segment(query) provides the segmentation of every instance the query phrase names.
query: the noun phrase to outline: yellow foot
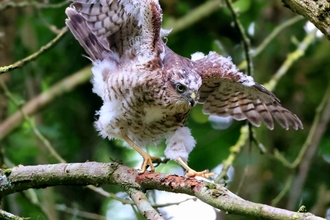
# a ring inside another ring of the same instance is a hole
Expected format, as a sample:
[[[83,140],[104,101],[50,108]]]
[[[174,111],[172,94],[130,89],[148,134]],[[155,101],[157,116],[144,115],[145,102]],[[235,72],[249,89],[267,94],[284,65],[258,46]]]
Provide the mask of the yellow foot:
[[[134,149],[143,157],[143,162],[141,166],[141,170],[140,173],[144,173],[147,169],[149,166],[152,172],[153,170],[154,172],[155,168],[153,164],[153,163],[157,163],[157,164],[161,163],[165,163],[168,161],[167,159],[163,160],[161,158],[157,157],[153,157],[149,155],[149,154],[145,152],[138,146],[127,136],[123,136],[123,139]]]
[[[154,163],[159,163],[163,160],[161,158],[157,157],[150,156],[150,155],[146,153],[147,154],[143,155],[143,162],[141,166],[141,170],[140,173],[144,173],[147,169],[149,166],[152,173],[155,169],[155,168],[153,164]]]
[[[187,177],[191,177],[200,176],[205,178],[209,178],[215,175],[213,174],[215,173],[211,173],[207,170],[203,170],[205,171],[198,172],[192,169],[188,169],[186,175]]]
[[[214,176],[214,173],[209,173],[209,171],[207,170],[203,170],[205,171],[198,172],[190,168],[186,163],[181,157],[179,157],[176,159],[179,164],[187,171],[186,176],[189,177],[202,176],[200,177],[208,178]]]

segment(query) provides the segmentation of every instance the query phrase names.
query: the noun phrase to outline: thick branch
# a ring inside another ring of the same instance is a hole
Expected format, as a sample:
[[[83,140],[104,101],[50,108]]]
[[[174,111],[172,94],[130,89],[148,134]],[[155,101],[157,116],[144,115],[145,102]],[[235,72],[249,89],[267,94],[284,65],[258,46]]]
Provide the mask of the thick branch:
[[[244,200],[231,192],[222,185],[199,181],[193,178],[187,178],[174,175],[168,175],[157,173],[147,172],[138,175],[138,171],[115,163],[107,163],[87,162],[85,163],[63,164],[28,166],[20,166],[5,170],[0,178],[0,196],[3,196],[30,188],[41,188],[59,185],[87,185],[114,184],[123,186],[125,190],[131,189],[142,190],[155,189],[178,193],[183,193],[195,196],[201,200],[215,207],[232,214],[236,214],[264,219],[293,219],[297,220],[302,219],[319,220],[323,219],[315,216],[309,213],[299,213],[273,207],[266,205],[254,203]]]
[[[286,6],[296,13],[301,15],[308,19],[310,21],[330,40],[330,4],[328,0],[316,0],[318,1],[312,0],[282,0]]]

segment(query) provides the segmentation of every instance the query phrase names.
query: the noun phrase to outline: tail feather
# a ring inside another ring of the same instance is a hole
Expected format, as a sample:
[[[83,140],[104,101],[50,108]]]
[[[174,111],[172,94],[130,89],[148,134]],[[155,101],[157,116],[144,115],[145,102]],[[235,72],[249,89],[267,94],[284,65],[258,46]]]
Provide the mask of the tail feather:
[[[96,36],[92,33],[87,24],[84,18],[73,8],[67,8],[65,12],[67,14],[68,18],[67,20],[66,18],[66,24],[69,28],[72,33],[77,40],[84,49],[89,56],[92,61],[101,60],[103,60],[105,54],[110,52],[109,46],[107,41],[106,40]]]

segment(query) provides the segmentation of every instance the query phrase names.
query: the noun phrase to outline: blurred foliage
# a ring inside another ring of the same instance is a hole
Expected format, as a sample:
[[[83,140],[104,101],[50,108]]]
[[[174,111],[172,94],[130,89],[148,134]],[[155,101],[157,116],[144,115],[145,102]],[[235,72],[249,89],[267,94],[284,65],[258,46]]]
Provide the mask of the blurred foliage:
[[[120,161],[131,167],[139,167],[140,157],[132,150],[124,146],[121,141],[102,140],[93,127],[96,112],[101,106],[101,99],[91,91],[91,84],[87,82],[73,91],[55,99],[35,115],[33,119],[42,133],[50,142],[56,151],[68,162],[83,162],[89,160],[104,162],[112,160]],[[295,159],[309,132],[317,108],[329,83],[330,73],[329,53],[330,45],[326,39],[318,38],[313,43],[302,58],[295,62],[288,72],[279,82],[274,92],[286,107],[299,116],[304,125],[305,130],[295,131],[285,131],[277,125],[274,131],[268,131],[264,125],[256,129],[257,139],[270,153],[277,149],[291,162]],[[69,32],[53,48],[34,61],[21,68],[8,73],[10,78],[6,85],[17,99],[28,101],[41,92],[46,91],[56,82],[90,64],[89,60],[82,56],[85,52]],[[234,161],[235,177],[228,185],[229,189],[245,199],[255,202],[269,204],[281,192],[289,175],[298,176],[298,169],[290,170],[278,161],[260,153],[256,144],[252,142],[239,153]],[[168,46],[181,55],[189,57],[193,52],[200,51],[206,53],[212,49],[232,58],[235,64],[239,64],[245,59],[240,37],[232,22],[232,17],[228,9],[224,7],[182,31],[168,36]],[[47,196],[39,190],[33,190],[39,200],[34,204],[26,192],[9,196],[3,199],[3,208],[20,216],[28,216],[34,219],[50,219],[42,208],[46,200],[50,204],[49,210],[56,209],[56,204],[62,204],[80,210],[109,216],[109,200],[83,187],[55,187],[51,192],[52,196]],[[234,122],[227,130],[214,130],[207,116],[203,115],[201,105],[193,110],[187,123],[197,141],[197,146],[190,155],[189,165],[197,170],[212,169],[221,163],[229,154],[229,147],[235,144],[239,136],[240,127],[246,122]],[[7,55],[14,61],[19,60],[34,52],[56,36],[50,31],[49,25],[62,28],[66,17],[64,13],[65,7],[38,9],[31,7],[4,9],[18,11],[15,24],[16,32],[10,37],[14,39],[14,50]],[[248,0],[241,0],[234,3],[234,8],[239,11],[240,19],[251,40],[252,48],[256,48],[272,30],[295,15],[278,1]],[[308,211],[319,210],[318,215],[325,216],[325,206],[317,201],[322,200],[317,196],[321,186],[325,185],[329,195],[330,187],[330,129],[329,125],[321,140],[319,147],[311,162],[307,178],[295,204],[288,204],[292,195],[288,192],[277,206],[285,208],[292,207],[296,211],[301,204],[306,205]],[[283,30],[254,60],[254,78],[261,83],[266,83],[279,68],[289,53],[296,49],[297,43],[307,36],[304,27],[306,21],[302,20]],[[6,166],[53,163],[57,162],[35,137],[28,123],[24,122],[21,126],[13,131],[0,143]],[[204,2],[197,0],[163,1],[164,23],[168,19],[179,19]],[[52,219],[85,219],[74,215],[56,211]],[[172,162],[166,165],[162,165],[156,170],[170,173],[179,166]],[[162,156],[164,145],[157,148],[151,147],[147,148],[152,154]],[[7,112],[8,117],[18,110],[8,99]],[[103,186],[106,190],[116,193],[121,191],[119,187]],[[240,219],[229,215],[220,219]],[[52,0],[52,4],[61,2]]]

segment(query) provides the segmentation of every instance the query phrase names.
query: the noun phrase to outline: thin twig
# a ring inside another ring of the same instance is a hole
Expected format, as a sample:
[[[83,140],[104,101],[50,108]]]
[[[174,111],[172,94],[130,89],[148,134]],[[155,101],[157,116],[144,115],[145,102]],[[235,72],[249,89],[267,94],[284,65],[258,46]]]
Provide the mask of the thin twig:
[[[2,74],[10,71],[23,66],[29,62],[30,62],[37,58],[43,53],[50,49],[50,48],[56,44],[67,31],[68,29],[69,28],[66,27],[62,28],[60,33],[52,40],[48,43],[40,48],[39,51],[36,52],[23,59],[16,62],[7,66],[0,67],[0,74]]]
[[[283,165],[291,169],[293,169],[297,167],[301,162],[304,156],[306,151],[314,141],[313,139],[317,136],[317,138],[320,138],[319,135],[324,132],[324,128],[320,126],[321,122],[323,124],[325,119],[324,118],[324,114],[328,114],[330,106],[328,103],[330,103],[330,83],[323,97],[322,101],[316,110],[316,114],[314,118],[312,126],[306,139],[298,155],[292,163],[286,160],[284,156],[277,150],[275,150],[274,154],[275,158],[279,160]]]
[[[216,183],[218,183],[223,179],[226,177],[228,170],[233,163],[237,155],[245,144],[248,139],[249,135],[249,133],[248,126],[246,125],[244,126],[242,126],[240,130],[240,135],[237,141],[234,145],[229,148],[230,153],[228,157],[222,162],[223,166],[223,167],[220,174],[219,174],[215,180]]]
[[[231,12],[236,28],[237,28],[242,40],[246,57],[246,60],[248,64],[247,73],[247,75],[253,76],[253,63],[251,55],[250,41],[246,34],[244,29],[238,17],[238,15],[235,11],[233,7],[232,8],[231,0],[225,0],[228,7]]]
[[[315,38],[316,34],[316,30],[315,30],[310,33],[306,35],[306,36],[303,40],[298,46],[296,50],[288,55],[287,58],[282,65],[269,82],[265,84],[265,86],[268,90],[273,91],[281,77],[285,75],[285,74],[294,62],[300,58],[302,56],[303,56],[305,51],[313,41]],[[226,169],[223,169],[221,174],[216,178],[216,182],[221,180],[221,178],[225,177],[225,173],[233,162],[233,156],[231,153],[228,158],[222,163],[226,164]],[[285,159],[279,152],[275,150],[275,158],[276,158],[281,161],[284,165],[288,167],[292,167],[292,164]],[[295,162],[296,162],[295,167],[300,163],[301,159],[304,154],[306,150],[306,146],[303,146]],[[236,146],[244,136],[244,135],[246,135],[241,133],[239,139],[235,145],[233,146]],[[295,20],[291,21],[289,24],[293,22],[295,22]],[[260,148],[265,152],[264,148]],[[260,144],[258,144],[258,146],[263,146]],[[298,163],[298,157],[300,158]],[[298,17],[297,20],[299,20]]]
[[[134,205],[134,202],[130,201],[132,200],[127,200],[117,196],[115,194],[111,193],[108,192],[103,189],[104,188],[93,186],[94,185],[89,185],[86,187],[97,193],[101,195],[106,197],[111,198],[120,202],[123,204],[127,204]]]
[[[278,83],[281,77],[285,75],[294,62],[300,58],[302,56],[303,56],[307,48],[308,48],[315,38],[317,29],[315,29],[315,30],[306,35],[302,42],[298,45],[297,49],[289,54],[286,59],[282,65],[269,82],[264,84],[264,85],[268,90],[273,91]],[[307,148],[306,142],[307,143],[309,138],[308,137],[305,143],[301,149],[297,157],[293,163],[288,162],[280,152],[275,149],[274,155],[270,155],[273,157],[273,156],[278,160],[285,166],[293,169],[294,168],[298,166]],[[310,132],[310,135],[314,135],[313,126]],[[314,123],[312,124],[316,123],[315,119],[314,117]],[[323,104],[319,105],[323,107]]]
[[[230,154],[226,160],[221,164],[223,164],[223,168],[221,172],[217,177],[214,182],[220,182],[226,175],[230,166],[231,166],[237,155],[245,144],[249,137],[253,136],[252,135],[251,130],[251,126],[249,123],[248,125],[241,128],[240,136],[238,140],[235,145],[230,147]],[[251,51],[249,38],[246,35],[243,26],[242,26],[237,14],[232,6],[231,1],[229,0],[225,0],[226,3],[228,7],[231,12],[235,25],[238,30],[239,34],[240,33],[243,44],[246,57],[246,62],[248,63],[247,74],[249,75],[253,75],[253,63],[252,58],[250,52]]]
[[[50,88],[29,101],[23,106],[21,107],[21,111],[25,113],[27,116],[31,116],[40,109],[55,99],[55,98],[73,90],[73,89],[82,84],[87,82],[91,76],[90,65],[71,75],[70,75],[54,85]],[[19,110],[12,115],[0,124],[0,140],[7,136],[7,135],[17,127],[24,121],[24,117]]]
[[[269,44],[274,38],[286,28],[289,27],[299,21],[303,19],[303,17],[301,16],[296,16],[282,23],[277,26],[273,30],[259,45],[256,49],[252,49],[250,54],[251,54],[252,57],[255,57],[259,55]],[[239,70],[240,69],[245,69],[247,65],[246,59],[237,66]]]
[[[251,55],[254,57],[258,56],[264,49],[278,34],[282,32],[282,30],[290,26],[299,21],[305,19],[301,16],[296,16],[282,23],[274,28],[274,29],[259,45],[254,51],[253,49]]]
[[[288,55],[285,61],[269,82],[265,84],[265,87],[272,91],[276,86],[281,77],[284,76],[294,62],[304,55],[306,50],[316,37],[316,33],[317,29],[306,35],[302,42],[298,46],[296,50]],[[274,154],[270,156],[275,158],[281,162],[285,166],[291,169],[296,168],[301,162],[310,144],[312,139],[315,135],[316,129],[319,123],[320,112],[322,108],[325,104],[325,100],[327,99],[325,94],[325,96],[319,107],[317,109],[317,113],[314,119],[313,125],[305,142],[299,152],[296,158],[292,163],[287,160],[276,148]],[[287,191],[287,187],[289,190],[293,181],[291,179],[290,182],[288,180],[285,187],[277,197],[273,200],[272,204],[278,202]],[[295,205],[294,200],[289,203],[291,205]],[[326,95],[329,91],[329,86]],[[297,189],[299,187],[294,187]],[[289,184],[291,185],[286,185]]]
[[[17,101],[8,89],[7,87],[1,78],[0,79],[0,85],[3,90],[4,91],[6,96],[14,103],[19,110],[23,117],[26,122],[28,122],[28,123],[32,129],[32,130],[35,135],[41,142],[55,159],[60,162],[63,163],[67,162],[54,150],[54,149],[50,143],[47,138],[44,137],[36,126],[34,120],[27,116],[24,111],[22,111],[19,101]]]
[[[80,217],[88,219],[97,220],[106,220],[106,217],[93,213],[88,212],[79,210],[77,209],[68,207],[64,204],[62,205],[56,205],[56,209],[59,211],[61,211],[70,214],[76,218],[76,217]]]
[[[23,218],[10,213],[3,210],[0,210],[0,219],[7,220],[26,220],[30,218]]]
[[[62,30],[57,28],[55,25],[51,24],[47,21],[42,14],[41,10],[39,8],[35,11],[37,11],[37,14],[43,24],[52,32],[57,35],[60,34]]]
[[[308,173],[311,168],[312,159],[316,152],[317,152],[320,141],[326,130],[330,120],[330,85],[329,83],[326,91],[322,101],[320,105],[316,110],[316,115],[311,129],[301,151],[295,160],[292,164],[294,166],[299,166],[299,170],[293,184],[294,187],[290,190],[290,194],[287,207],[290,208],[294,208],[298,200],[301,195],[301,191],[303,187],[307,177]]]
[[[264,85],[268,90],[273,91],[281,77],[285,75],[294,62],[298,60],[299,58],[303,56],[306,50],[310,45],[312,43],[316,36],[317,28],[306,35],[305,37],[298,46],[296,50],[287,55],[287,59],[285,61],[274,75],[270,81]]]
[[[197,201],[197,198],[193,197],[192,198],[188,198],[184,200],[178,202],[174,202],[170,203],[171,202],[162,204],[155,204],[151,206],[155,208],[169,207],[167,206],[179,205],[188,201],[194,200],[192,201]]]
[[[293,181],[293,175],[290,175],[287,179],[283,188],[281,192],[271,201],[271,205],[274,206],[276,206],[279,201],[283,198],[288,191],[289,191]]]

